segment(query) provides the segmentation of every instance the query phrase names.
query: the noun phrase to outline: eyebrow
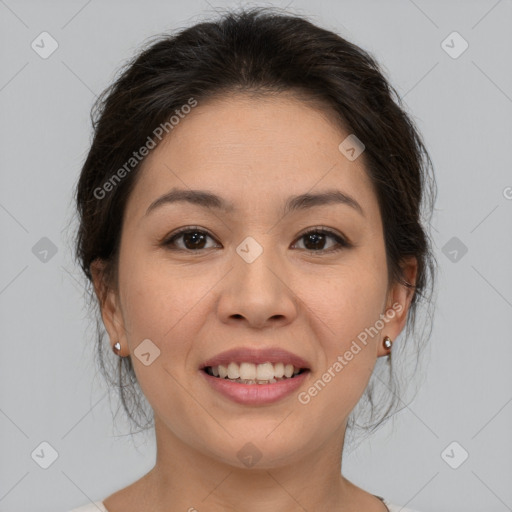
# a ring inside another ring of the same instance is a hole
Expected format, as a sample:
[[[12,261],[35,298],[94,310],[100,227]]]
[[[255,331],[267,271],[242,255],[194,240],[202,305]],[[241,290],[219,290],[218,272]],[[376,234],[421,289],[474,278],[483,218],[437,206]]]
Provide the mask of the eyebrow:
[[[145,215],[147,215],[158,207],[166,204],[170,204],[180,202],[186,202],[207,209],[213,209],[229,213],[236,210],[234,204],[211,192],[200,190],[187,190],[175,188],[153,201],[147,209]],[[313,194],[307,193],[289,197],[284,206],[283,214],[286,215],[291,212],[305,210],[313,207],[322,206],[329,204],[341,204],[349,206],[365,217],[364,211],[358,202],[351,196],[338,190],[326,190],[326,191]]]

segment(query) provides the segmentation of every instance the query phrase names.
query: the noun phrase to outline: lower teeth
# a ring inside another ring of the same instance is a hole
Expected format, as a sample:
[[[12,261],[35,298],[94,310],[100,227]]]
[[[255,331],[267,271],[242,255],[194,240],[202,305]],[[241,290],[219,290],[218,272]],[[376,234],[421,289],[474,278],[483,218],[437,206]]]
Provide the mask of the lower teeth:
[[[262,381],[242,379],[241,378],[235,379],[224,378],[223,380],[228,380],[231,382],[247,384],[251,385],[254,384],[265,384],[274,383],[295,377],[295,375],[291,376],[293,377],[288,378],[284,377],[280,378],[273,378],[269,380],[262,380]]]
[[[227,378],[226,380],[233,382],[247,384],[251,385],[252,384],[262,384],[275,383],[279,380],[279,381],[284,379],[280,379],[273,378],[269,380],[264,380],[260,381],[254,380],[244,380],[240,378],[236,379],[231,379]]]

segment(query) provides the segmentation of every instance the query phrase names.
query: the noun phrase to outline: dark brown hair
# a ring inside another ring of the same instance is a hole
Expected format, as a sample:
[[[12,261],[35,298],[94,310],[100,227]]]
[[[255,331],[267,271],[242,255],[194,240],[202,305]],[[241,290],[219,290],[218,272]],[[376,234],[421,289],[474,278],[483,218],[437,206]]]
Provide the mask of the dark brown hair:
[[[377,194],[383,225],[390,286],[397,281],[411,288],[404,278],[401,265],[405,257],[414,256],[418,262],[418,271],[403,344],[393,350],[393,357],[379,358],[372,380],[359,404],[361,409],[350,417],[349,426],[372,431],[404,403],[398,393],[399,383],[395,375],[402,352],[409,348],[417,358],[431,331],[415,335],[417,306],[422,300],[430,316],[425,325],[432,327],[432,297],[435,267],[428,231],[436,192],[431,160],[412,120],[404,110],[399,95],[387,81],[375,59],[367,52],[333,32],[320,28],[303,17],[269,8],[254,8],[249,10],[229,11],[215,21],[198,23],[175,34],[157,36],[119,71],[119,76],[98,98],[91,111],[94,136],[77,184],[76,195],[79,225],[76,235],[76,256],[88,282],[92,283],[90,264],[98,258],[105,263],[105,284],[117,290],[117,268],[123,213],[141,167],[139,162],[106,192],[105,183],[120,175],[119,171],[148,140],[158,126],[169,122],[169,118],[192,98],[199,103],[235,93],[266,96],[288,91],[305,101],[312,100],[347,133],[355,134],[365,145],[364,157],[365,167]],[[104,340],[101,316],[96,314],[97,354],[104,378],[119,388],[121,401],[128,416],[138,427],[145,428],[138,420],[143,416],[151,422],[150,412],[144,412],[145,399],[136,380],[130,357],[117,358]],[[113,365],[117,365],[117,382],[113,378]],[[99,306],[92,292],[90,305]],[[423,213],[429,216],[424,226],[421,217]]]

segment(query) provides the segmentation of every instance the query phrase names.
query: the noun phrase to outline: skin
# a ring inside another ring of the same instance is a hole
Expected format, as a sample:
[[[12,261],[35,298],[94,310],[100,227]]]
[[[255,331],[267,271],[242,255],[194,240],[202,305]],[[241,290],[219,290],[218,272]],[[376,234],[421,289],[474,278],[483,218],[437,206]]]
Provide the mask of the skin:
[[[257,99],[240,95],[199,104],[145,160],[140,176],[127,204],[123,223],[118,271],[119,289],[110,289],[100,309],[112,344],[120,341],[122,357],[131,355],[138,381],[155,414],[157,457],[155,467],[138,481],[104,500],[108,512],[231,511],[386,511],[384,503],[341,476],[341,461],[347,418],[365,390],[377,359],[388,354],[381,341],[387,334],[393,341],[404,328],[412,294],[403,285],[388,286],[382,222],[375,193],[364,167],[364,154],[351,162],[337,149],[346,134],[319,110],[288,94]],[[247,406],[235,403],[213,391],[197,371],[202,361],[235,346],[279,346],[299,355],[310,363],[311,373],[299,391],[307,390],[351,345],[356,336],[377,321],[395,303],[403,307],[306,406],[298,401],[296,392],[272,405]],[[145,216],[146,209],[154,200],[173,188],[208,190],[234,203],[236,210],[231,213],[209,210],[184,202],[163,205]],[[327,204],[282,216],[281,209],[288,196],[333,188],[350,195],[362,206],[364,216],[345,204]],[[354,245],[332,253],[328,251],[338,244],[330,236],[317,246],[302,234],[318,226],[329,227]],[[185,226],[198,226],[210,235],[198,249],[183,236],[175,240],[176,251],[161,242]],[[248,235],[263,247],[263,254],[248,264],[235,250]],[[143,339],[151,339],[161,354],[147,367],[133,353]],[[256,465],[248,469],[236,454],[250,441],[263,455]],[[95,291],[101,296],[101,261],[93,264]],[[417,262],[409,258],[405,267],[409,283],[415,283]]]

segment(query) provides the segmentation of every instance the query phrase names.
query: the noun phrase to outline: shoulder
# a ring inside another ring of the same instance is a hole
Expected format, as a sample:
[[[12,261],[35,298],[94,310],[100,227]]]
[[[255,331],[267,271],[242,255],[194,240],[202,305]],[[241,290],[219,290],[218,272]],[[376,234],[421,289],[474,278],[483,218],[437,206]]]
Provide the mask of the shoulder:
[[[81,506],[70,511],[71,512],[108,512],[107,510],[101,501],[97,501],[83,506]]]
[[[418,511],[407,508],[397,505],[391,503],[386,500],[383,500],[385,505],[387,506],[390,512],[418,512]]]

